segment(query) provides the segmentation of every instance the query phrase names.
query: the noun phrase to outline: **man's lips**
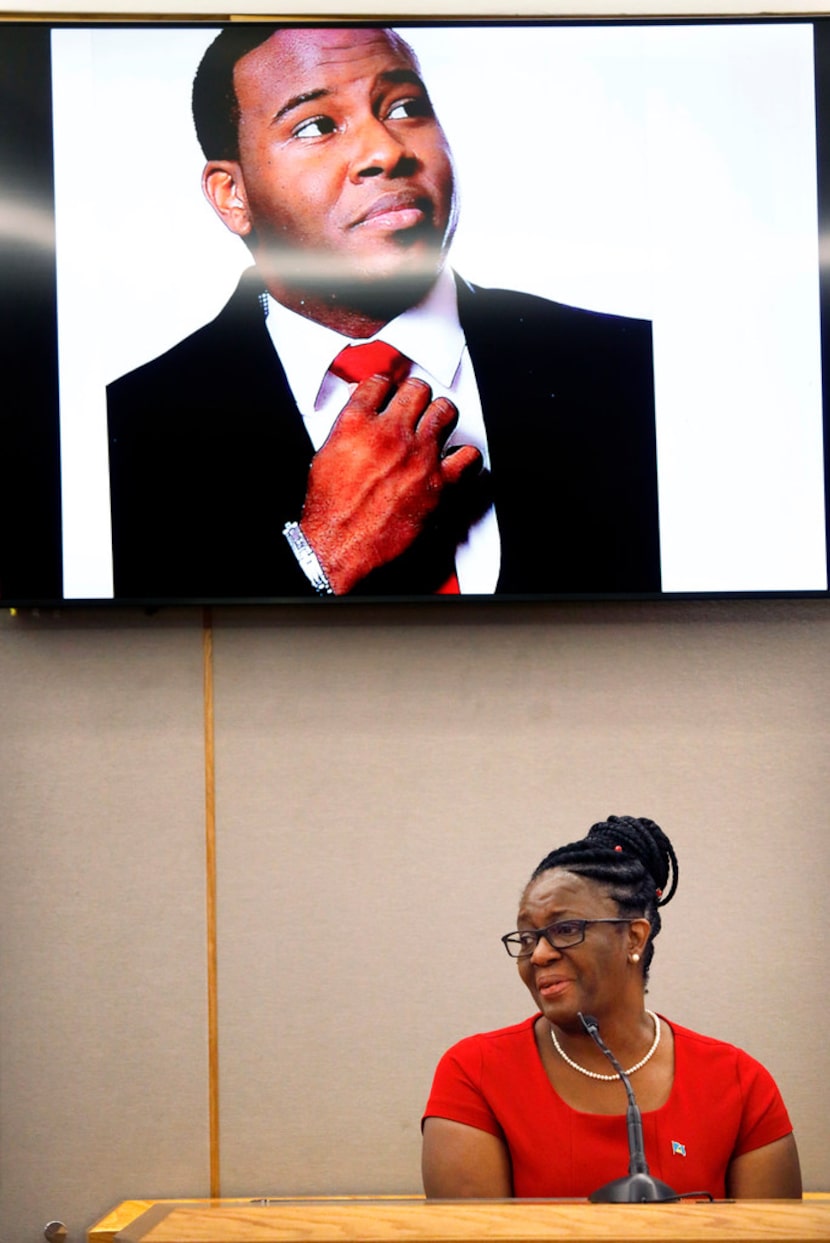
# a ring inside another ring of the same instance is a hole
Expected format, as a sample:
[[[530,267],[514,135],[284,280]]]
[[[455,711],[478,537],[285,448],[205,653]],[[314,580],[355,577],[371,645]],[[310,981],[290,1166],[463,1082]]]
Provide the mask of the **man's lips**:
[[[428,198],[410,193],[390,193],[377,198],[368,209],[355,220],[353,227],[395,231],[414,227],[430,217],[430,202]]]

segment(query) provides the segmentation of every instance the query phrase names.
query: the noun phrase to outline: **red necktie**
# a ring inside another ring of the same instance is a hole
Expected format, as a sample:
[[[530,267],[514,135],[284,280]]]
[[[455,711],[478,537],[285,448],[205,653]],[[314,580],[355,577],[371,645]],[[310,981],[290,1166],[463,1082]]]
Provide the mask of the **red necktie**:
[[[357,383],[373,375],[387,375],[398,385],[406,376],[411,365],[411,360],[393,347],[382,341],[374,341],[358,345],[351,345],[346,347],[339,353],[330,366],[332,373],[351,383]],[[456,574],[454,570],[445,583],[437,589],[436,594],[460,594],[460,588]]]
[[[404,379],[411,365],[411,360],[391,346],[381,341],[374,341],[363,344],[346,346],[337,356],[329,369],[336,375],[350,383],[357,383],[373,375],[388,375],[397,385]]]

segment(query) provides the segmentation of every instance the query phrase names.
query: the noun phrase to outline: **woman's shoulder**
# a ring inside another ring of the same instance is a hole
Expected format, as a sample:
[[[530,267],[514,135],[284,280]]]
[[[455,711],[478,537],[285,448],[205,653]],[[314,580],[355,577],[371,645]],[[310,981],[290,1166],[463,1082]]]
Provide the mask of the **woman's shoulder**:
[[[529,1036],[533,1038],[533,1027],[540,1016],[538,1011],[529,1017],[517,1023],[504,1027],[477,1033],[462,1039],[471,1041],[492,1042],[509,1041]]]
[[[719,1126],[725,1134],[731,1124],[734,1133],[733,1154],[737,1155],[766,1145],[791,1133],[792,1124],[780,1091],[770,1071],[759,1060],[738,1046],[671,1023],[675,1047],[675,1081],[671,1100],[673,1108],[686,1109],[694,1116],[700,1115],[703,1100],[716,1103]]]
[[[502,1028],[476,1033],[463,1038],[447,1049],[440,1059],[435,1074],[430,1102],[430,1106],[448,1093],[452,1093],[461,1085],[478,1096],[482,1093],[490,1100],[500,1099],[506,1090],[544,1075],[540,1059],[536,1055],[534,1024],[540,1015],[536,1014],[521,1022]]]
[[[721,1048],[732,1048],[736,1047],[722,1040],[686,1027],[660,1013],[661,1020],[669,1025],[676,1039],[696,1046]]]
[[[518,1023],[501,1028],[475,1033],[462,1038],[447,1050],[447,1055],[462,1055],[475,1052],[485,1054],[489,1051],[503,1054],[513,1049],[523,1050],[528,1042],[535,1042],[534,1026],[539,1016],[538,1012]]]
[[[661,1019],[668,1023],[672,1031],[676,1050],[680,1051],[681,1056],[714,1065],[719,1064],[747,1071],[751,1069],[767,1073],[761,1063],[742,1048],[727,1041],[692,1030],[665,1018],[661,1015]]]

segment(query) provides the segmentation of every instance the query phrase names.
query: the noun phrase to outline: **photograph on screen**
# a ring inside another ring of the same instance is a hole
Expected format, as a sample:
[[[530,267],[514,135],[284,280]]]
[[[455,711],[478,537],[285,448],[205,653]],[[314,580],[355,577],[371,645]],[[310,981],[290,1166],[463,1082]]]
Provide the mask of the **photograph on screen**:
[[[708,23],[483,24],[305,27],[67,26],[51,31],[63,596],[69,600],[199,601],[466,596],[529,597],[818,592],[827,590],[813,23],[736,21]]]

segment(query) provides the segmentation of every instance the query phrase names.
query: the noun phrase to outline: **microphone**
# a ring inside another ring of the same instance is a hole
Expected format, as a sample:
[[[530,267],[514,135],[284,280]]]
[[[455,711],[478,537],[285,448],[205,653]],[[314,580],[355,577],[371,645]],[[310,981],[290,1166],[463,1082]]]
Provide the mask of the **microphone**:
[[[677,1200],[681,1198],[670,1186],[650,1176],[644,1148],[641,1114],[627,1075],[600,1035],[598,1022],[595,1017],[579,1012],[578,1016],[585,1030],[608,1059],[624,1085],[628,1097],[627,1126],[629,1153],[629,1175],[609,1182],[592,1193],[588,1198],[592,1203],[630,1203]]]

